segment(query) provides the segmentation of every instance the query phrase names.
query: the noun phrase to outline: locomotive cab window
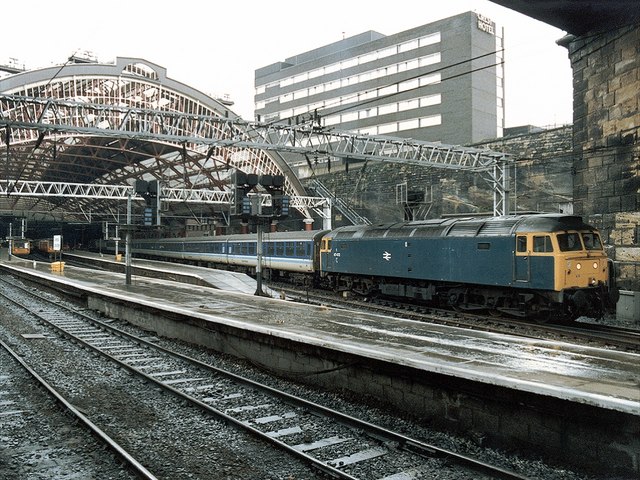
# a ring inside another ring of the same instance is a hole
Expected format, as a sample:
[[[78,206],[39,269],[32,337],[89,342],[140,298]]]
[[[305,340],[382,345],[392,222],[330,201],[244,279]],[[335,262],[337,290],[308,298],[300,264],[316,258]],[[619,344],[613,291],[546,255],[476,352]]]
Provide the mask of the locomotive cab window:
[[[602,250],[603,247],[598,234],[593,232],[587,232],[582,233],[582,237],[586,250]]]
[[[547,235],[543,236],[533,236],[533,251],[538,253],[542,253],[553,252],[553,248],[550,236]]]
[[[582,250],[582,245],[579,233],[564,233],[557,236],[559,247],[561,251],[577,251]]]

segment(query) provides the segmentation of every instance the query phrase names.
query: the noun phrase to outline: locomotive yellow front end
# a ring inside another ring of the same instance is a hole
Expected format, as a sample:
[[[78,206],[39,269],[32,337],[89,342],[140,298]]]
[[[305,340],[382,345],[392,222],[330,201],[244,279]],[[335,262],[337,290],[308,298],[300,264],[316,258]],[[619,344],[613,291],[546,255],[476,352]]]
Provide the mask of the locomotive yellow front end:
[[[556,291],[563,293],[563,301],[566,311],[574,318],[583,315],[598,317],[602,315],[609,301],[610,295],[610,285],[609,262],[598,233],[594,231],[565,231],[554,234],[556,245],[555,280]]]

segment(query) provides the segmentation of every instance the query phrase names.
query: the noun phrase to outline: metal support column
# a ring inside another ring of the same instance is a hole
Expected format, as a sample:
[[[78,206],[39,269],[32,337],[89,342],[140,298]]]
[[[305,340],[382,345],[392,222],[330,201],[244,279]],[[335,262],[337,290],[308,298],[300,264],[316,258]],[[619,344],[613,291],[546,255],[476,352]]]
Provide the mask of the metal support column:
[[[264,294],[262,287],[262,268],[263,246],[263,229],[262,222],[260,218],[258,218],[257,225],[257,238],[256,251],[257,259],[256,272],[256,276],[257,286],[255,294],[257,296],[263,296]]]
[[[131,214],[132,205],[131,194],[129,193],[127,200],[127,222],[125,236],[125,285],[131,285],[131,227],[132,227],[131,223],[132,213]]]
[[[9,225],[9,238],[8,257],[8,261],[11,261],[12,257],[13,243],[12,222],[10,220]]]

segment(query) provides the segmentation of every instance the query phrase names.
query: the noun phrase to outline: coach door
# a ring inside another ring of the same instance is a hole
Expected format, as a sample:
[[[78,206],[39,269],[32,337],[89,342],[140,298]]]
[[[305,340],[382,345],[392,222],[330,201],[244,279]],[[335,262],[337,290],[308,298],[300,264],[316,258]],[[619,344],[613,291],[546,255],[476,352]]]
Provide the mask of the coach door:
[[[516,235],[516,245],[514,259],[514,281],[520,283],[529,283],[531,278],[530,251],[528,247],[528,239],[526,235]]]

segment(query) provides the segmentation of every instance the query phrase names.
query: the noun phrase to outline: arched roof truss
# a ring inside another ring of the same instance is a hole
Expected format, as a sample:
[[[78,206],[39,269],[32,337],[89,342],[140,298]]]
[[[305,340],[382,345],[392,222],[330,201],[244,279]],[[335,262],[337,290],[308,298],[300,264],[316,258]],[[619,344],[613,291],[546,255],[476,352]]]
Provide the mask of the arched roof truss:
[[[305,196],[304,188],[277,152],[243,147],[206,145],[196,142],[117,136],[117,130],[135,127],[151,133],[167,130],[166,116],[150,118],[135,115],[135,109],[161,111],[165,114],[188,114],[181,118],[238,118],[225,104],[195,89],[167,77],[165,68],[141,59],[119,57],[114,64],[74,63],[21,73],[0,79],[0,93],[42,100],[40,104],[23,104],[20,111],[2,112],[16,120],[51,124],[51,129],[14,128],[0,132],[3,140],[0,150],[4,166],[3,176],[6,181],[36,180],[46,182],[74,182],[88,184],[132,185],[137,179],[158,180],[169,188],[228,190],[231,173],[235,168],[251,173],[284,175],[286,179],[285,190],[292,195]],[[95,202],[88,199],[32,199],[8,197],[0,200],[0,210],[38,211],[43,216],[67,217],[74,211],[113,212],[121,207],[101,201]],[[231,138],[236,134],[223,122],[183,122],[170,127],[182,138]],[[81,117],[68,116],[58,103],[47,106],[47,99],[109,106],[110,115],[88,114]],[[95,127],[96,131],[76,132],[54,128],[58,124]],[[209,214],[215,217],[221,208],[209,205]],[[114,115],[113,107],[122,107],[122,111]],[[105,129],[115,132],[112,136],[104,134]]]

